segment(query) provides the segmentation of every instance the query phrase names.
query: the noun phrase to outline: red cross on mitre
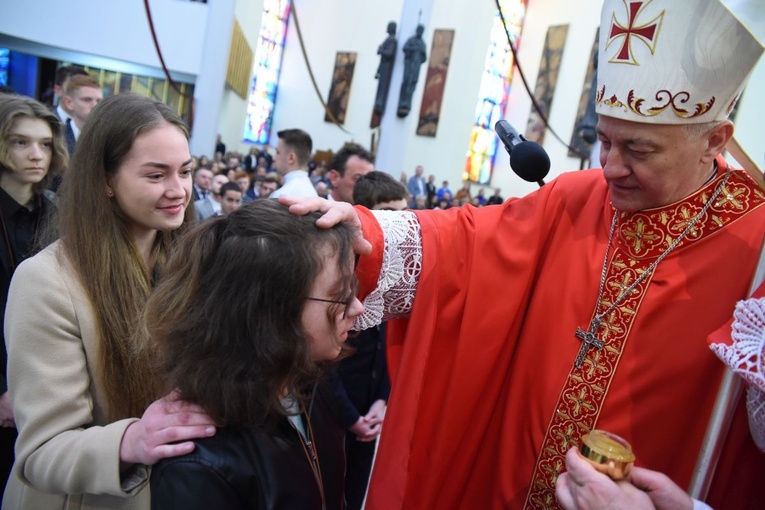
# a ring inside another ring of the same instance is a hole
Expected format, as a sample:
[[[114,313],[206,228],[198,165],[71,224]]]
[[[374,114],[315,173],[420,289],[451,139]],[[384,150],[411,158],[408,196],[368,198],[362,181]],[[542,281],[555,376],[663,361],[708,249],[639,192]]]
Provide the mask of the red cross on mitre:
[[[607,47],[618,38],[623,38],[619,52],[609,61],[613,63],[623,63],[639,65],[632,50],[632,41],[634,37],[646,44],[653,55],[665,12],[660,13],[649,22],[639,25],[636,21],[646,6],[651,3],[651,0],[643,1],[625,1],[628,13],[628,20],[626,26],[620,23],[616,17],[616,13],[612,13],[612,22],[606,47]]]

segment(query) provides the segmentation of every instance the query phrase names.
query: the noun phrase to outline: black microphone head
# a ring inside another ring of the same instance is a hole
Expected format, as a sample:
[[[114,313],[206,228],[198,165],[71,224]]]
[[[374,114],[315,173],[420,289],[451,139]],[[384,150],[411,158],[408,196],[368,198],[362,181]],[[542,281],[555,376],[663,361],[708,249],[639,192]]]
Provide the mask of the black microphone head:
[[[495,125],[495,131],[509,154],[511,154],[514,146],[525,140],[506,120],[500,120]]]
[[[548,173],[551,165],[549,157],[545,150],[541,146],[535,142],[529,141],[525,141],[515,146],[510,156],[510,165],[514,172],[525,181],[536,183],[543,180]]]

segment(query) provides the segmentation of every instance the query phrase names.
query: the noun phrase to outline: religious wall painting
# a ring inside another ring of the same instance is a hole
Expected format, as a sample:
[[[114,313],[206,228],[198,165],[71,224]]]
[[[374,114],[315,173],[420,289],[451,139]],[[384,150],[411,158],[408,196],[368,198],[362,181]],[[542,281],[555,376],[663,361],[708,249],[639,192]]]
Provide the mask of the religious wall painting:
[[[539,68],[534,94],[541,111],[545,118],[548,118],[556,86],[568,29],[568,25],[549,26]],[[525,134],[526,139],[543,145],[546,129],[543,120],[536,110],[531,110]]]
[[[327,102],[327,111],[324,118],[325,122],[333,122],[333,118],[340,124],[344,124],[348,104],[357,55],[357,52],[337,52],[329,95]]]
[[[417,135],[435,137],[437,132],[451,52],[455,31],[451,29],[436,29],[434,32],[427,72],[417,131]]]
[[[575,150],[569,149],[568,156],[574,158],[587,159],[592,151],[594,140],[592,137],[594,135],[594,127],[597,122],[597,116],[595,113],[594,94],[597,88],[595,85],[596,81],[598,43],[599,27],[596,31],[593,45],[591,51],[586,74],[583,85],[573,131],[569,146]],[[593,131],[589,131],[589,127],[593,127]],[[587,129],[589,133],[583,133]]]

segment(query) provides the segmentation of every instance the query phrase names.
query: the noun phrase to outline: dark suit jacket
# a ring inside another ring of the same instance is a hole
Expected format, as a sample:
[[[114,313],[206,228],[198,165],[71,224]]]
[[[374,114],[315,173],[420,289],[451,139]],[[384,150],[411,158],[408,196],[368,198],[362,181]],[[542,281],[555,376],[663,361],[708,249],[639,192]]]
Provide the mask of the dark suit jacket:
[[[73,129],[71,126],[72,119],[69,119],[64,125],[64,131],[66,144],[69,152],[70,157],[73,155],[75,147],[76,141]]]
[[[2,208],[2,216],[10,236],[12,236],[11,240],[6,240],[4,232],[0,230],[0,338],[3,338],[2,345],[0,349],[0,394],[5,393],[7,389],[6,375],[7,367],[7,353],[4,338],[4,320],[9,287],[14,270],[8,248],[9,243],[14,252],[14,259],[16,267],[32,253],[20,253],[19,248],[14,241],[12,225],[15,221],[8,216],[11,211],[16,210],[20,207],[9,195],[0,189],[0,208]],[[37,213],[38,219],[35,223],[27,224],[27,228],[32,229],[27,234],[34,238],[36,234],[49,218],[54,206],[43,194],[35,200],[39,200]]]
[[[390,393],[390,384],[387,371],[385,348],[386,329],[384,323],[382,325],[361,331],[357,337],[348,339],[346,343],[356,349],[355,353],[339,362],[337,368],[330,375],[330,384],[337,398],[341,422],[346,429],[353,425],[358,420],[360,416],[366,414],[373,403],[378,400],[387,400]]]

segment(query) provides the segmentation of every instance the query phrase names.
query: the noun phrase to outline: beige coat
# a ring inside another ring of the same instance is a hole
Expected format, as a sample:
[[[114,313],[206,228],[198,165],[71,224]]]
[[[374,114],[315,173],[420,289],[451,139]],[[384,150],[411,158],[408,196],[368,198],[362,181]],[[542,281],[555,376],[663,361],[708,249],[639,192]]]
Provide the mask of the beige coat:
[[[149,470],[143,466],[137,466],[121,477],[119,470],[119,449],[123,432],[134,419],[108,423],[106,397],[98,386],[99,359],[93,310],[85,292],[68,261],[56,243],[24,262],[16,270],[10,287],[5,325],[5,335],[8,353],[8,384],[19,435],[16,447],[16,462],[4,496],[2,510],[117,509],[150,509],[150,499],[147,485]]]

